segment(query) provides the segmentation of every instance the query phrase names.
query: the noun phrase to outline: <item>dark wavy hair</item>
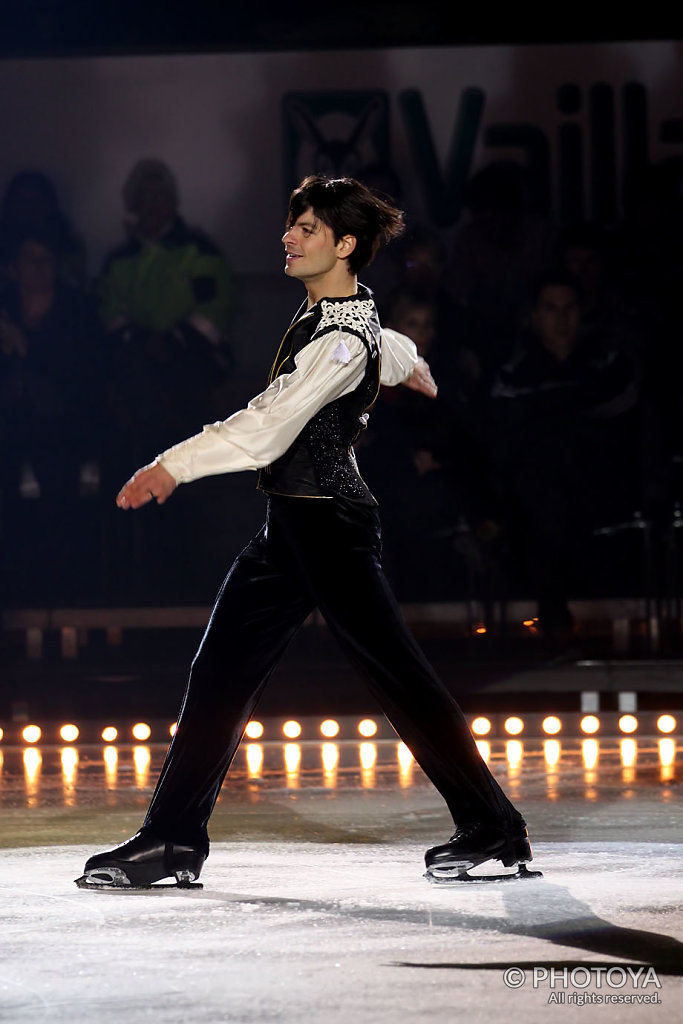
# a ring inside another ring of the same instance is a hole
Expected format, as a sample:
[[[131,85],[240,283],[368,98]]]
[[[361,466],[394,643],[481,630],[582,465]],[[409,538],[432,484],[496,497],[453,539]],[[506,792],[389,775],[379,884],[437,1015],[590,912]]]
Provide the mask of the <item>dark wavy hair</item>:
[[[371,262],[380,246],[401,234],[404,228],[403,212],[380,198],[354,178],[331,179],[319,176],[309,176],[294,190],[290,198],[287,228],[291,227],[302,214],[311,209],[316,217],[332,230],[336,243],[348,234],[355,237],[356,245],[348,260],[349,272],[356,274]]]

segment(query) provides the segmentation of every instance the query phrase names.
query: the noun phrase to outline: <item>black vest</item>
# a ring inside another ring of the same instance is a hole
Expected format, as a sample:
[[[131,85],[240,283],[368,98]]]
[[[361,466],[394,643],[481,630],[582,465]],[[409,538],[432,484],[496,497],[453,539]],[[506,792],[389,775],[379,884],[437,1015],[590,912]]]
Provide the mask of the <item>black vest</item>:
[[[368,352],[364,377],[353,391],[327,404],[311,418],[285,453],[260,472],[258,486],[267,493],[314,498],[346,497],[370,505],[378,504],[358,472],[353,445],[367,421],[367,414],[378,394],[380,379],[380,327],[372,294],[360,284],[357,295],[346,298],[323,298],[308,311],[304,302],[284,337],[272,368],[269,383],[278,376],[295,370],[295,357],[303,348],[334,331],[341,330],[359,338]]]

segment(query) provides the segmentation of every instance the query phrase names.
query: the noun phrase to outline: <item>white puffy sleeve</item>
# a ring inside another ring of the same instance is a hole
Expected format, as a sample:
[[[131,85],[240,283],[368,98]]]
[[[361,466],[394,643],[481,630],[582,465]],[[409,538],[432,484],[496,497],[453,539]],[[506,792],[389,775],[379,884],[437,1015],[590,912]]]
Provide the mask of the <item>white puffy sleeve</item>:
[[[395,386],[402,383],[409,377],[416,365],[418,358],[416,346],[412,340],[405,335],[388,328],[382,328],[381,335],[381,377],[380,381],[381,385]]]
[[[176,445],[159,455],[155,461],[163,466],[178,483],[185,483],[207,476],[246,470],[257,470],[270,464],[287,450],[309,420],[325,405],[351,391],[359,384],[364,374],[367,356],[366,347],[358,337],[337,328],[314,339],[297,354],[293,372],[276,377],[264,391],[227,419],[206,425],[202,432]]]

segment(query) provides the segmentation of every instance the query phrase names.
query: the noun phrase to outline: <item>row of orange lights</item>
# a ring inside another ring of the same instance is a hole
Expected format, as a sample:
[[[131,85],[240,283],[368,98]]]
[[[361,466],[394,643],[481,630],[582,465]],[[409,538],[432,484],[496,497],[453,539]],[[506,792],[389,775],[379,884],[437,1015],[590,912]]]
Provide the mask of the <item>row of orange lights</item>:
[[[80,729],[75,724],[64,724],[59,731],[59,736],[64,742],[71,743],[75,742],[80,736]],[[22,737],[26,743],[35,744],[42,738],[42,731],[39,726],[32,724],[26,726],[22,731]],[[140,722],[134,725],[131,730],[132,736],[139,741],[147,741],[151,735],[151,728],[148,724]],[[113,726],[109,726],[102,729],[101,738],[106,742],[114,742],[119,736],[119,730]],[[171,729],[171,736],[175,731],[175,724]],[[0,741],[3,737],[3,732],[0,728]]]
[[[558,717],[550,715],[544,718],[541,724],[542,731],[548,735],[558,735],[562,730],[562,722]],[[594,734],[600,731],[600,719],[594,715],[584,715],[580,722],[580,730],[586,734]],[[513,736],[519,735],[524,732],[525,725],[523,720],[516,716],[509,716],[504,723],[504,729],[507,734]],[[471,724],[471,730],[477,736],[486,736],[491,732],[492,722],[487,717],[476,717]],[[635,715],[625,714],[619,717],[618,724],[621,732],[629,734],[637,731],[639,723]],[[661,714],[657,720],[657,727],[660,732],[667,733],[673,732],[677,726],[677,721],[671,714]]]
[[[359,736],[370,738],[376,735],[378,730],[377,722],[371,719],[364,719],[358,722],[357,729]],[[32,744],[39,742],[42,736],[42,730],[37,724],[26,725],[22,731],[22,737],[25,742]],[[59,730],[59,736],[64,742],[73,743],[80,737],[80,731],[75,724],[64,724]],[[151,737],[152,729],[147,723],[138,722],[131,729],[131,734],[134,739],[141,742],[147,741]],[[340,724],[332,719],[326,719],[320,725],[320,734],[326,738],[334,738],[340,733]],[[282,727],[282,734],[289,739],[295,739],[301,736],[302,724],[295,720],[287,720]],[[247,724],[244,735],[250,739],[260,739],[264,733],[263,723],[253,720]],[[113,726],[106,726],[101,733],[102,740],[108,743],[112,743],[119,739],[119,730]],[[175,734],[177,723],[173,723],[169,731],[171,737]],[[0,740],[3,740],[3,732],[0,727]]]
[[[481,737],[486,736],[492,731],[491,719],[481,716],[472,720],[471,729],[475,736]],[[524,732],[525,724],[521,717],[511,716],[505,720],[503,728],[509,736],[518,736]],[[600,732],[600,719],[594,715],[584,715],[580,722],[580,729],[585,734],[591,735]],[[377,722],[371,719],[363,719],[357,723],[357,733],[364,738],[371,738],[379,732]],[[319,729],[321,736],[330,739],[337,737],[340,731],[340,723],[333,719],[326,719],[320,723]],[[546,735],[558,735],[562,730],[562,720],[552,715],[544,718],[540,726]],[[635,715],[625,714],[617,720],[621,733],[631,734],[638,730],[638,721]],[[677,727],[677,719],[669,714],[661,714],[657,720],[657,730],[665,734],[674,732]],[[140,722],[131,727],[131,735],[136,741],[144,742],[150,739],[152,731],[148,723]],[[288,720],[282,726],[282,735],[288,739],[298,739],[302,733],[302,724],[295,720]],[[65,743],[74,743],[81,733],[75,724],[64,724],[59,731],[59,736]],[[39,742],[42,736],[42,729],[37,725],[30,724],[21,731],[25,742],[32,744]],[[245,728],[245,736],[250,739],[260,739],[264,734],[264,725],[260,722],[252,719]],[[119,730],[113,726],[106,726],[101,733],[102,740],[111,744],[119,738]],[[175,734],[177,723],[173,723],[169,731],[171,737]],[[4,733],[0,727],[0,741]]]

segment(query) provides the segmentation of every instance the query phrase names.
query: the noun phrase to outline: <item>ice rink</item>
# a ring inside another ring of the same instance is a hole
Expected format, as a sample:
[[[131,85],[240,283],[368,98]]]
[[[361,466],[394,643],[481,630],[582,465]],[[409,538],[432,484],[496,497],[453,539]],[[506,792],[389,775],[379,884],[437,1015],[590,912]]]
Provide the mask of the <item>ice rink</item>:
[[[131,835],[138,827],[163,755],[163,745],[120,746],[114,755],[100,747],[5,748],[0,782],[3,921],[0,942],[0,1017],[9,1022],[178,1022],[302,1022],[340,1024],[501,1020],[501,1014],[523,1014],[525,1021],[580,1020],[674,1021],[680,1019],[683,968],[681,767],[655,740],[603,740],[596,748],[569,740],[490,744],[489,765],[527,816],[540,880],[433,887],[422,878],[424,848],[449,837],[449,816],[421,772],[394,741],[243,745],[212,821],[213,849],[202,874],[203,890],[119,893],[82,891],[73,884],[87,855]]]

